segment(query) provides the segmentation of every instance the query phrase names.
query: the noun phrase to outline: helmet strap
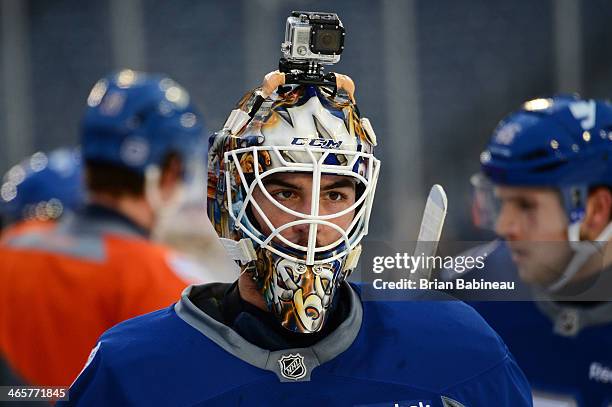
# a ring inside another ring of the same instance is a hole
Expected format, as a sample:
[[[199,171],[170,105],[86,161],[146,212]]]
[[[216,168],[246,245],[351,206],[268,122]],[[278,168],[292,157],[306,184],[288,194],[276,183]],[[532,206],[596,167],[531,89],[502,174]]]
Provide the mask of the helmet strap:
[[[362,247],[360,243],[352,249],[348,254],[344,262],[342,270],[342,274],[347,278],[353,272],[357,265],[362,251]]]
[[[231,239],[223,238],[218,238],[225,249],[229,257],[233,260],[239,262],[241,266],[253,261],[257,260],[257,255],[252,242],[251,238],[244,238],[237,241]]]
[[[548,292],[555,292],[566,286],[592,256],[602,250],[604,246],[612,236],[612,221],[606,227],[594,241],[580,241],[580,227],[583,222],[574,222],[568,226],[568,238],[570,245],[575,252],[559,279],[548,286]]]

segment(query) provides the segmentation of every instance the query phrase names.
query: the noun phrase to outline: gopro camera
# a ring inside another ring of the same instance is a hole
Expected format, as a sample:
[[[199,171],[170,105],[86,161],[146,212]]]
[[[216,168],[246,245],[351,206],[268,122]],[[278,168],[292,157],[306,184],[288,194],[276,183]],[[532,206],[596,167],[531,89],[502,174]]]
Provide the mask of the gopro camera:
[[[285,35],[285,39],[281,46],[281,50],[285,59],[290,62],[314,62],[320,64],[330,65],[339,62],[344,46],[345,30],[337,14],[333,13],[313,12],[293,11],[287,19]]]

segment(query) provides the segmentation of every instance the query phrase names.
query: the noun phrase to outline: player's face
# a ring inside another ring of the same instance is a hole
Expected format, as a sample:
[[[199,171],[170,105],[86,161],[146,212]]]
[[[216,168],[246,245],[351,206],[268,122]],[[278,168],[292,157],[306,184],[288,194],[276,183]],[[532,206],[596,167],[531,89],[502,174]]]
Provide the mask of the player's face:
[[[270,271],[271,273],[262,287],[264,298],[271,298],[270,308],[276,313],[284,327],[295,332],[310,333],[319,331],[322,327],[334,294],[336,283],[340,277],[341,262],[337,260],[329,263],[305,266],[285,259],[278,259]],[[253,199],[260,207],[274,229],[278,229],[291,222],[305,220],[297,214],[312,215],[313,197],[313,174],[287,173],[277,173],[263,179],[264,188],[276,204],[258,187],[253,192]],[[324,219],[346,232],[354,219],[355,208],[351,209],[356,201],[356,184],[352,178],[335,175],[322,175],[318,197],[318,216],[343,214]],[[309,223],[301,223],[281,230],[280,235],[292,243],[306,247],[313,232]],[[317,224],[316,247],[331,246],[340,239],[342,234],[332,226]],[[272,232],[271,227],[256,209],[253,214],[263,233],[269,236]],[[280,238],[274,237],[277,244],[288,246]],[[297,213],[288,213],[286,209]],[[287,209],[279,208],[277,204]]]
[[[500,213],[496,222],[496,232],[506,240],[511,251],[513,260],[518,268],[520,276],[525,282],[545,285],[550,283],[559,277],[571,256],[571,250],[567,241],[567,230],[568,222],[558,193],[552,189],[538,188],[499,186],[495,188],[495,193],[501,204]]]
[[[265,188],[275,201],[285,207],[301,214],[311,214],[313,181],[311,174],[289,173],[280,173],[266,177],[263,181]],[[330,215],[339,213],[354,204],[356,199],[356,188],[355,181],[348,177],[335,175],[322,175],[319,199],[319,215]],[[253,193],[253,198],[259,205],[274,227],[278,228],[290,222],[303,219],[279,208],[265,196],[261,189],[256,188]],[[282,236],[291,242],[303,246],[308,246],[310,224],[300,224],[285,229],[281,232]],[[316,236],[316,247],[327,246],[339,239],[341,234],[331,226],[318,225]],[[327,219],[327,221],[347,230],[354,216],[354,209],[342,215]],[[269,235],[272,231],[263,218],[257,211],[253,211],[254,216],[265,235]]]

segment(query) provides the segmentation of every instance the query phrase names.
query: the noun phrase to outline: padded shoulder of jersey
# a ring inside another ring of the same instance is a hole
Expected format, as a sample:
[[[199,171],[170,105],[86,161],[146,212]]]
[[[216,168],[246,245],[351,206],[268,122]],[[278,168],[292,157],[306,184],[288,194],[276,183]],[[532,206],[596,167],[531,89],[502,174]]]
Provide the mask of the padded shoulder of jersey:
[[[328,363],[334,367],[319,366],[366,380],[394,381],[434,391],[440,391],[460,384],[468,379],[476,378],[508,362],[511,356],[503,342],[473,308],[459,301],[437,301],[377,302],[364,302],[363,322],[359,335],[349,349]],[[137,364],[147,364],[147,360],[158,359],[164,355],[171,359],[182,360],[187,354],[210,360],[222,360],[225,365],[246,367],[239,358],[230,357],[210,340],[181,320],[171,307],[126,321],[107,331],[101,338],[102,348],[115,368]],[[432,382],[438,387],[432,389]]]
[[[360,340],[370,342],[371,346],[365,346],[376,352],[376,359],[388,361],[386,368],[380,371],[380,379],[401,381],[403,377],[413,385],[425,388],[433,383],[438,384],[437,392],[452,387],[470,378],[476,378],[505,363],[512,358],[506,346],[498,335],[472,307],[460,301],[454,300],[440,300],[436,293],[437,300],[429,301],[420,299],[411,301],[364,301],[363,333]]]

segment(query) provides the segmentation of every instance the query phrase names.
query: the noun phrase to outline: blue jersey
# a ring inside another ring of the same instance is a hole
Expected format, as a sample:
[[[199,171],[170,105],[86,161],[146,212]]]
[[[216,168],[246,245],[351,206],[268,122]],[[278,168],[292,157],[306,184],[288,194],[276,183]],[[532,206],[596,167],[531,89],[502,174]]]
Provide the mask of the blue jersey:
[[[585,323],[592,323],[603,318],[612,319],[612,306],[608,304],[588,310],[583,309],[563,307],[554,303],[516,302],[485,302],[473,305],[504,339],[531,383],[534,392],[535,406],[540,401],[557,401],[557,404],[545,404],[553,406],[609,407],[612,403],[612,323],[597,324],[580,328],[580,319]]]
[[[587,304],[560,303],[552,301],[515,301],[488,301],[471,303],[500,335],[506,343],[530,382],[534,393],[534,406],[542,405],[554,407],[607,407],[612,405],[612,303],[608,302]],[[501,243],[487,260],[483,272],[516,274],[506,245]]]
[[[248,342],[231,329],[197,308],[191,299],[203,296],[212,284],[188,287],[179,302],[171,307],[121,323],[103,334],[86,367],[70,389],[70,405],[89,406],[265,406],[299,405],[303,406],[474,407],[484,406],[509,407],[531,406],[530,390],[526,380],[502,341],[472,308],[459,302],[362,302],[356,290],[350,287],[350,313],[335,330],[311,347],[269,351]]]

